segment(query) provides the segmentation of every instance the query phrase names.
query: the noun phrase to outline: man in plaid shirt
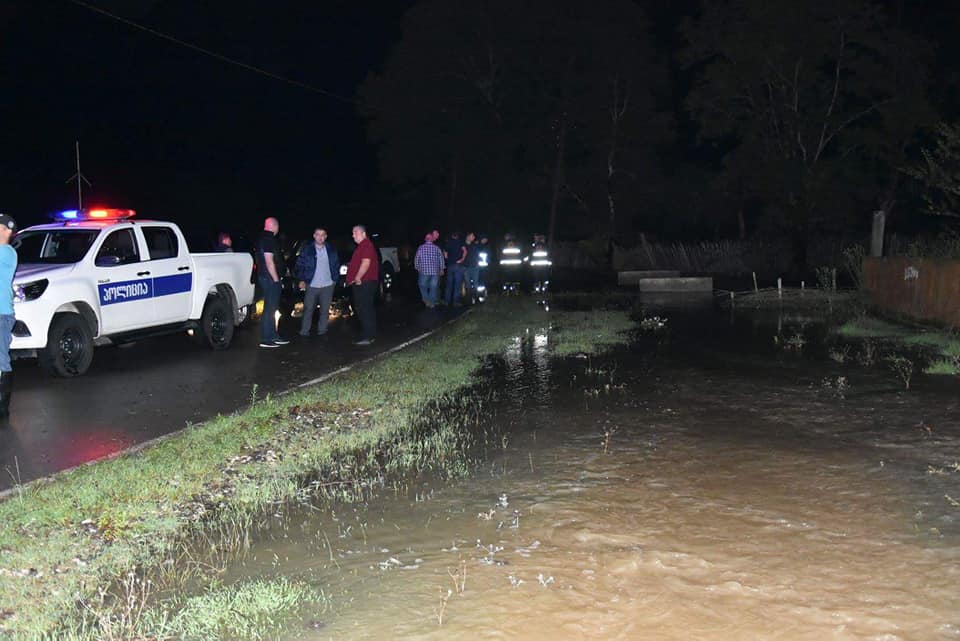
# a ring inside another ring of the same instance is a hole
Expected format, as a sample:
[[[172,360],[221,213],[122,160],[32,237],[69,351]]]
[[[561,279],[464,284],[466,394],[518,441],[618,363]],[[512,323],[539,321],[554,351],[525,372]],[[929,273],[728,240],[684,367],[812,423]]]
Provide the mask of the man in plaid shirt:
[[[418,284],[422,299],[427,308],[434,308],[437,304],[439,279],[443,275],[445,267],[445,259],[441,250],[434,243],[436,232],[430,232],[425,237],[424,242],[416,251],[414,265],[418,273]]]

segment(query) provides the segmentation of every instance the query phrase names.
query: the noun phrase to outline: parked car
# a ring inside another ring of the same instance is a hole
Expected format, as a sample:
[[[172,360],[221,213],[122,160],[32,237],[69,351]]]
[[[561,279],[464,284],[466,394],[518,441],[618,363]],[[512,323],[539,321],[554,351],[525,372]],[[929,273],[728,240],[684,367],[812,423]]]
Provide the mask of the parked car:
[[[57,215],[55,223],[30,227],[17,234],[13,243],[20,261],[14,280],[16,321],[10,350],[13,358],[36,357],[43,368],[64,378],[82,375],[91,366],[95,345],[124,343],[159,334],[192,332],[214,351],[230,347],[235,329],[250,312],[254,290],[251,280],[252,258],[246,253],[190,253],[181,230],[174,223],[134,219],[135,211],[123,209],[68,210]]]

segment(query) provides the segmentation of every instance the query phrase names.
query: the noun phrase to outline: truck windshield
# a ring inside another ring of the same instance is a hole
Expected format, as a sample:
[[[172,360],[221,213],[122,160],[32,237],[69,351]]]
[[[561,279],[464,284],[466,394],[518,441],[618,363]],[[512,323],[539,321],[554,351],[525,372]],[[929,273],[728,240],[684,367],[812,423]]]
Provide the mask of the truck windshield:
[[[100,230],[78,229],[56,229],[27,231],[17,235],[12,243],[18,254],[18,260],[20,264],[34,263],[67,264],[79,262],[86,254],[99,234]]]

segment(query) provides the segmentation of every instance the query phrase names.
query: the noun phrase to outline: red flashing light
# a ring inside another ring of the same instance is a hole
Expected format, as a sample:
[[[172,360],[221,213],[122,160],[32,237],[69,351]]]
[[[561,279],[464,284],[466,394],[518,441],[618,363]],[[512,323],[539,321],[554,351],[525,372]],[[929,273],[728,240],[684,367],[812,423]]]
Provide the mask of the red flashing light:
[[[72,221],[96,219],[97,220],[120,220],[134,217],[137,213],[131,209],[105,208],[94,208],[96,209],[73,210],[69,210],[58,213],[53,217],[59,220],[68,220]]]

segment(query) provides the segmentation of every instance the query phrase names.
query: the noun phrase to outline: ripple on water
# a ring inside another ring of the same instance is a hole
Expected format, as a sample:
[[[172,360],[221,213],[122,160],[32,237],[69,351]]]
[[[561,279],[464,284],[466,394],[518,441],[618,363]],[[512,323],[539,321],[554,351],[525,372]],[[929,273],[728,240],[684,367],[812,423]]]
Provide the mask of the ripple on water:
[[[942,496],[955,477],[926,475],[926,456],[940,456],[944,466],[960,454],[960,426],[947,409],[953,399],[883,392],[839,399],[810,383],[827,375],[798,361],[781,375],[773,363],[761,363],[752,371],[740,361],[709,360],[709,371],[681,356],[617,355],[617,375],[627,389],[595,399],[582,393],[593,381],[586,362],[576,362],[577,384],[571,383],[571,370],[553,371],[544,355],[519,342],[507,356],[503,403],[490,412],[502,423],[522,426],[488,468],[497,472],[439,487],[426,501],[382,500],[358,517],[367,524],[332,542],[333,551],[292,538],[273,542],[256,557],[285,559],[278,568],[249,562],[246,572],[306,573],[332,596],[331,612],[322,631],[297,630],[298,639],[514,639],[556,641],[579,639],[762,639],[864,641],[960,639],[960,542],[955,532],[928,532],[931,510],[940,524],[952,520]],[[875,373],[850,372],[852,388],[868,384],[882,390]],[[914,428],[920,415],[937,424],[937,442]],[[305,531],[344,529],[320,518]],[[466,570],[463,595],[454,589]]]

